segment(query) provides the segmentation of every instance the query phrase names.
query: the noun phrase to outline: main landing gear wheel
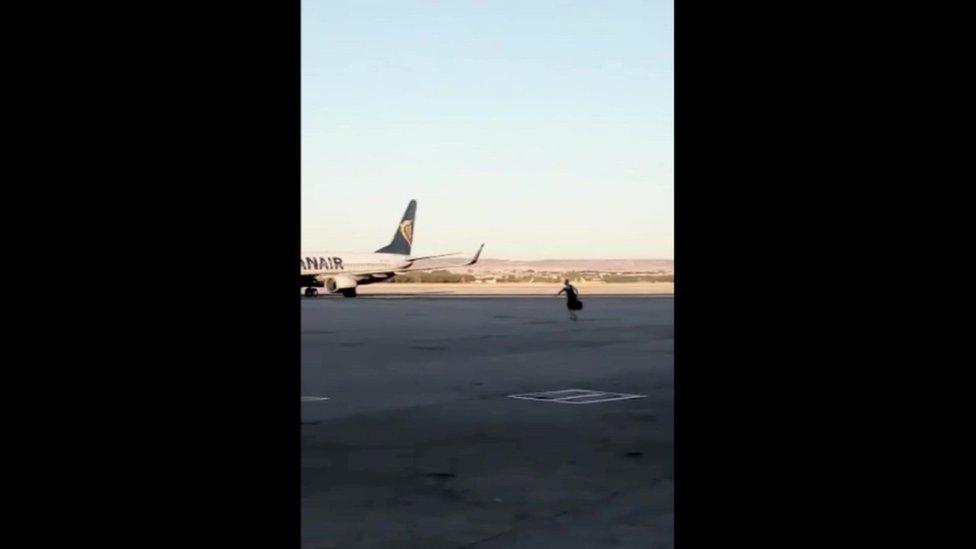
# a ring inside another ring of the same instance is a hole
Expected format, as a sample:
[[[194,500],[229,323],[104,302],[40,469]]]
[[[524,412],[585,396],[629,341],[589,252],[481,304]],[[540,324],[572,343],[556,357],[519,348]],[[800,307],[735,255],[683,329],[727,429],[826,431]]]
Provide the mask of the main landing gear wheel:
[[[348,298],[352,298],[357,296],[357,292],[355,287],[351,289],[343,290],[342,291],[343,296]]]
[[[307,287],[304,292],[305,296],[309,297],[313,297],[317,295],[317,292],[318,294],[317,288],[311,287]]]

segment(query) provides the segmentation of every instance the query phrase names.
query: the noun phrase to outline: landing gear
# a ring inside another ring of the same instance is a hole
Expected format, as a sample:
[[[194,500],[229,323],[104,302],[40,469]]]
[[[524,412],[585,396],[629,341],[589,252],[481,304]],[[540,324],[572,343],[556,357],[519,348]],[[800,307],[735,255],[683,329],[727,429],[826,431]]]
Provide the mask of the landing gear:
[[[357,296],[357,292],[355,287],[350,289],[346,289],[341,291],[341,292],[343,296],[348,298],[352,298]]]
[[[307,297],[312,297],[317,296],[318,292],[317,288],[313,287],[307,287],[305,290],[304,295]]]

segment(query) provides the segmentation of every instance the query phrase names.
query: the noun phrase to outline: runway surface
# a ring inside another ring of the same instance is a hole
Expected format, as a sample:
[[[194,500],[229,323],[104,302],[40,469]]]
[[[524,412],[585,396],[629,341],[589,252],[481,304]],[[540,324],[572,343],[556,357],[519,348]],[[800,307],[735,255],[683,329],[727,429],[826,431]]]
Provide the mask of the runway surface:
[[[531,297],[362,296],[355,299],[327,297],[302,300],[302,540],[305,548],[386,547],[390,548],[615,547],[673,547],[673,297],[582,297],[585,307],[576,323],[569,320],[563,299]],[[515,399],[508,395],[566,389],[637,394],[644,398],[577,404]]]

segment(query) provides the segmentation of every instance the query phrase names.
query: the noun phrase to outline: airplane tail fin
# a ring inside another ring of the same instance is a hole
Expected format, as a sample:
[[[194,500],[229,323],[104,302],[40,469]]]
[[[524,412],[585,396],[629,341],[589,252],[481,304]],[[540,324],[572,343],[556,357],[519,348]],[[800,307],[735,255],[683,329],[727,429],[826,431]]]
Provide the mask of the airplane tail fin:
[[[416,211],[416,200],[411,200],[407,208],[390,244],[377,250],[376,253],[388,253],[406,255],[410,255],[414,231],[414,222]]]

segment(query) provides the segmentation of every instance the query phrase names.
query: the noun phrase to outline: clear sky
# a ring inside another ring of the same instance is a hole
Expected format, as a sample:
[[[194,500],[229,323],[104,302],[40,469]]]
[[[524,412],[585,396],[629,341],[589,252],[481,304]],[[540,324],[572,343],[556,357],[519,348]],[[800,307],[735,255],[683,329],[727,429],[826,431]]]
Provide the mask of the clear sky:
[[[419,200],[413,254],[463,251],[469,254],[485,241],[485,257],[508,259],[587,258],[673,258],[673,1],[427,0],[302,0],[302,246],[307,251],[372,251],[388,243],[410,198]]]

